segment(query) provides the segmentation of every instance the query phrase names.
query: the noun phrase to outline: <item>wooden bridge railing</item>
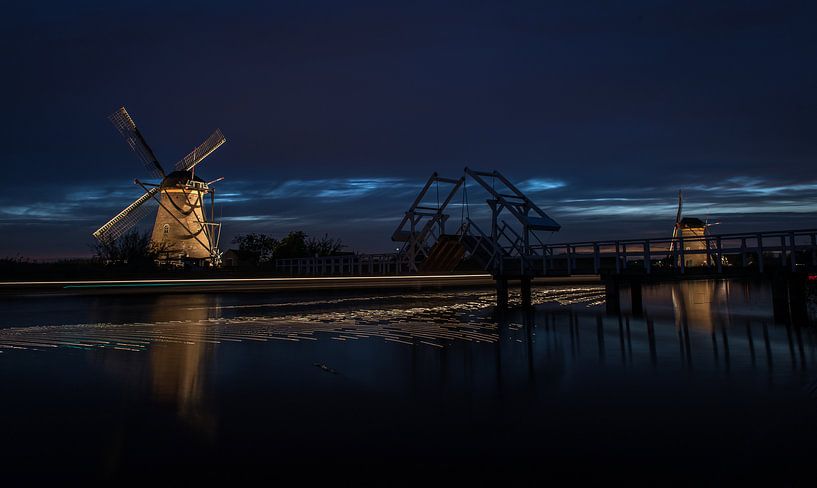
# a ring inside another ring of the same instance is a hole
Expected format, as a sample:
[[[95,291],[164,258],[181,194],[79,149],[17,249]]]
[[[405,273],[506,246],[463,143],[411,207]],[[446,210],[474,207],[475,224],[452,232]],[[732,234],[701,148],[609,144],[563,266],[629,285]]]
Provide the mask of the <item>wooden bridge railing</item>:
[[[503,260],[502,267],[508,269],[524,269],[533,270],[535,275],[562,274],[598,274],[602,271],[620,273],[636,267],[646,274],[654,273],[656,267],[683,273],[690,267],[704,267],[719,273],[725,268],[746,269],[752,268],[762,273],[766,264],[777,262],[777,267],[786,267],[794,272],[800,266],[817,267],[817,229],[807,229],[753,233],[742,233],[689,237],[590,241],[537,245],[531,246],[533,255],[507,258]]]
[[[530,245],[533,254],[526,256],[515,253],[508,253],[494,263],[492,258],[489,266],[497,276],[535,276],[641,272],[647,274],[662,272],[686,273],[689,267],[720,273],[735,270],[751,270],[762,273],[771,265],[793,271],[800,269],[817,269],[817,229],[727,234],[693,237],[609,240]],[[411,272],[396,254],[375,254],[371,255],[353,255],[275,260],[275,267],[278,272],[294,276],[387,275],[405,274]],[[490,241],[488,236],[480,235],[482,245]],[[485,252],[490,256],[491,250],[486,248]]]

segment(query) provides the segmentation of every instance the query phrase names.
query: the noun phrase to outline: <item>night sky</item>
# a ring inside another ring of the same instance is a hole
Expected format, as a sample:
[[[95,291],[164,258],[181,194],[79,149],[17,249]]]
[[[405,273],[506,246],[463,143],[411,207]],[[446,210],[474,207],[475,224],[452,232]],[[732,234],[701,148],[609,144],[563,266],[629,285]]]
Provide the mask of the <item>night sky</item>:
[[[817,226],[817,2],[671,2],[651,0],[642,2],[422,2],[206,2],[170,7],[164,2],[60,2],[4,6],[0,47],[3,59],[2,190],[0,194],[0,255],[39,258],[90,255],[90,233],[141,194],[131,180],[150,178],[106,117],[124,104],[167,169],[220,126],[229,141],[200,166],[204,179],[226,178],[217,185],[224,228],[222,248],[238,233],[265,232],[279,237],[292,229],[341,237],[353,251],[387,251],[395,248],[388,238],[419,188],[433,171],[457,178],[465,167],[504,172],[564,227],[551,241],[670,235],[679,188],[686,191],[686,214],[719,223],[716,233]],[[458,225],[462,208],[452,207],[452,225]]]

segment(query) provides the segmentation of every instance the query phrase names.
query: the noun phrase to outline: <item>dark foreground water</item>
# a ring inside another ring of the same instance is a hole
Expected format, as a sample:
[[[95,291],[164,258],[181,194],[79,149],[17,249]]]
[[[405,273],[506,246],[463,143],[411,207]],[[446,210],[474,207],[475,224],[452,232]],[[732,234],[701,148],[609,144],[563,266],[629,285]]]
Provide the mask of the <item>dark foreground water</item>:
[[[777,324],[772,317],[771,291],[761,283],[699,282],[645,288],[645,316],[606,316],[600,286],[535,289],[535,310],[495,314],[491,290],[402,293],[382,296],[249,294],[98,297],[19,297],[2,299],[0,322],[0,416],[2,428],[0,483],[50,479],[71,483],[99,480],[149,482],[225,480],[236,484],[290,478],[303,481],[321,479],[337,484],[435,484],[441,480],[457,483],[552,483],[623,480],[635,485],[720,484],[735,482],[814,485],[817,474],[817,361],[814,330],[807,324]]]

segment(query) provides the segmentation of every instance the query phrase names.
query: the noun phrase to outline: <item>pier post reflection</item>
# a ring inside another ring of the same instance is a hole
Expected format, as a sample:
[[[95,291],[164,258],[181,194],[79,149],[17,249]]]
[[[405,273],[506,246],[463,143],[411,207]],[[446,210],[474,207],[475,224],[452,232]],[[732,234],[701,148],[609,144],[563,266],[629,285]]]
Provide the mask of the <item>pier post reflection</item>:
[[[539,308],[532,312],[521,309],[504,315],[501,320],[513,322],[513,313],[517,313],[526,329],[528,369],[527,376],[537,372],[536,362],[541,353],[536,347],[538,330],[549,344],[563,349],[563,358],[570,363],[578,363],[588,359],[584,354],[586,347],[592,347],[596,363],[605,367],[614,364],[610,360],[618,354],[615,363],[622,366],[633,365],[644,358],[651,368],[663,368],[675,364],[687,370],[718,371],[729,374],[736,368],[762,368],[769,376],[775,373],[775,362],[786,356],[792,364],[805,368],[804,328],[774,321],[771,291],[761,282],[726,282],[720,280],[643,285],[643,305],[638,312],[625,310],[611,316],[609,306],[603,312],[576,305],[567,309]],[[508,361],[502,361],[496,368],[509,368]],[[810,344],[814,334],[807,328]],[[507,359],[499,353],[496,360]],[[514,375],[506,370],[504,376]],[[763,341],[759,350],[757,341]],[[741,317],[735,325],[734,319]]]

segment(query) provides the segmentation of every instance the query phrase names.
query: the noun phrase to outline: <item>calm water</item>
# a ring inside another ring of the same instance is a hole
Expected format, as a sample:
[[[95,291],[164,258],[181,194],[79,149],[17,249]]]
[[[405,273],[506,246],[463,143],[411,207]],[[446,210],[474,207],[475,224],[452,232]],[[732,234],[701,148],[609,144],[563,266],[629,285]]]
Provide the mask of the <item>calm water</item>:
[[[644,288],[644,317],[618,316],[605,315],[603,288],[591,286],[535,289],[535,310],[496,314],[490,289],[371,296],[348,294],[250,294],[99,297],[19,297],[0,301],[0,414],[3,420],[1,479],[190,481],[221,479],[241,482],[259,474],[269,481],[281,478],[324,479],[341,484],[365,482],[389,485],[443,479],[458,482],[588,480],[622,479],[637,484],[716,484],[738,480],[812,484],[817,440],[817,360],[814,329],[808,324],[775,324],[770,289],[758,283],[702,282]]]

